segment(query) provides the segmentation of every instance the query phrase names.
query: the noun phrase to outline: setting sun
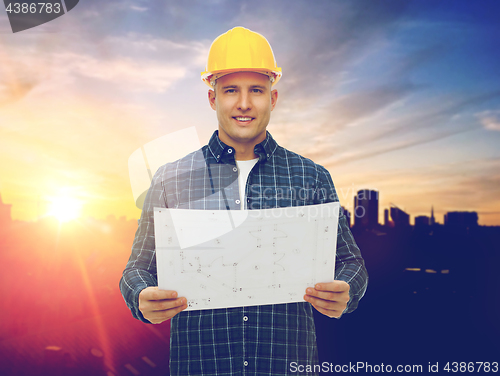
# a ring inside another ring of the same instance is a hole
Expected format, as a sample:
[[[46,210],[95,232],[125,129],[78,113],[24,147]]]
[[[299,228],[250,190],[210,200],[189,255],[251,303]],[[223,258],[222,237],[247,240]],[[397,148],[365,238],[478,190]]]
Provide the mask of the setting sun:
[[[51,199],[50,210],[48,215],[56,217],[60,222],[67,222],[74,219],[79,218],[82,204],[79,200],[69,197],[57,197]]]

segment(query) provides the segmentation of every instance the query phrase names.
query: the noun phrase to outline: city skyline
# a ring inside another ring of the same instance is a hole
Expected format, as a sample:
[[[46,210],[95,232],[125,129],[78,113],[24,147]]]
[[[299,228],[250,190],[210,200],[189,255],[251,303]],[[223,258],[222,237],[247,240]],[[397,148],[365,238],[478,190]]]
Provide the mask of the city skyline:
[[[444,213],[442,223],[434,217],[434,206],[431,206],[430,214],[429,216],[419,215],[413,215],[413,225],[411,221],[412,216],[391,203],[390,208],[396,208],[409,216],[409,225],[414,226],[418,217],[424,217],[429,219],[429,225],[435,224],[438,225],[446,225],[446,217],[451,213],[470,213],[476,215],[476,221],[477,225],[482,226],[479,222],[480,217],[476,211],[452,211]],[[36,221],[49,217],[53,217],[57,219],[61,222],[66,222],[72,220],[89,219],[93,217],[73,216],[63,209],[61,212],[55,212],[36,217]],[[3,202],[2,194],[0,191],[0,223],[16,220],[11,217],[11,211],[14,205]],[[387,218],[385,213],[389,209],[377,208],[377,225],[387,226]],[[355,216],[354,211],[349,211],[345,205],[341,205],[343,210],[348,212],[348,220],[350,227],[355,226],[355,218],[361,218],[366,216],[364,215]],[[137,219],[135,218],[128,218],[125,216],[120,216],[118,217],[110,213],[106,218],[111,218],[128,220]],[[380,219],[380,214],[383,209],[383,223]],[[357,194],[354,197],[354,202],[356,202]],[[380,194],[377,191],[369,190],[371,191]],[[493,225],[493,227],[500,227],[498,226]],[[358,193],[362,191],[361,189]]]
[[[368,227],[380,225],[387,226],[391,226],[404,224],[411,225],[411,214],[406,212],[391,202],[390,207],[385,209],[379,208],[379,202],[378,198],[380,192],[368,189],[364,189],[358,191],[354,197],[354,203],[353,208],[355,208],[352,212],[348,210],[342,205],[342,210],[347,211],[348,221],[351,226]],[[423,225],[438,225],[442,224],[447,225],[447,218],[451,216],[453,219],[450,223],[457,223],[461,220],[460,216],[466,217],[470,220],[464,222],[474,223],[479,226],[478,219],[478,215],[476,211],[449,211],[444,214],[442,223],[435,219],[434,212],[434,207],[432,204],[429,216],[421,215],[414,215],[414,221],[412,226]],[[384,212],[383,222],[379,221],[381,209]],[[427,219],[427,223],[425,223],[424,219]],[[354,217],[354,221],[350,220]]]

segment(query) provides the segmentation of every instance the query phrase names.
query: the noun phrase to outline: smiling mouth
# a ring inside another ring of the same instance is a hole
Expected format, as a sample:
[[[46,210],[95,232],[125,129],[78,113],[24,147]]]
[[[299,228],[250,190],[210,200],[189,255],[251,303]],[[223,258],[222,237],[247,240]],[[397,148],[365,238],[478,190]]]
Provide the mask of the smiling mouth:
[[[248,122],[250,121],[254,119],[250,117],[232,117],[235,119],[240,122]]]

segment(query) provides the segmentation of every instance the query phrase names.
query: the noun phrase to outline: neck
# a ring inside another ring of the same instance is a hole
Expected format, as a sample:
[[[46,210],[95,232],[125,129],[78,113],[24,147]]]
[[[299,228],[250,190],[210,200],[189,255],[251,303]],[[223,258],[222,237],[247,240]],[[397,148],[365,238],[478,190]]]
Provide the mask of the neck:
[[[240,142],[234,139],[227,136],[225,132],[224,132],[219,129],[218,135],[220,140],[227,145],[232,147],[235,152],[235,159],[241,161],[249,160],[254,159],[259,157],[254,153],[255,146],[265,140],[266,136],[265,132],[260,135],[254,139],[250,140],[245,140],[244,142]]]
[[[234,147],[235,151],[235,159],[239,161],[243,161],[250,160],[254,159],[258,157],[254,152],[254,145],[252,146],[238,147]]]

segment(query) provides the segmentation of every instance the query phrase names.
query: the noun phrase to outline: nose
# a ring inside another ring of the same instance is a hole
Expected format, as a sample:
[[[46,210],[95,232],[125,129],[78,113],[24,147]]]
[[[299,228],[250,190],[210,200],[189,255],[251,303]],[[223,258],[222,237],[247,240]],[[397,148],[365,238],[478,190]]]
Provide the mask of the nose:
[[[250,97],[248,93],[244,91],[241,91],[239,96],[237,106],[238,110],[243,111],[243,112],[249,110],[251,107],[251,101]]]

